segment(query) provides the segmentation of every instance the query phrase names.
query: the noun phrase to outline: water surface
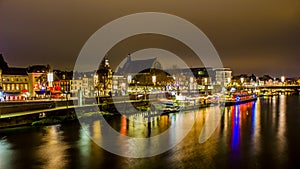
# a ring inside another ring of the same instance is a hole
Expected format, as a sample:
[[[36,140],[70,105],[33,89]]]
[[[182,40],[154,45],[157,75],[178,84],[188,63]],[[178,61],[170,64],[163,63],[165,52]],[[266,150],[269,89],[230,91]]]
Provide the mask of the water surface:
[[[145,115],[117,116],[108,120],[109,124],[117,131],[124,135],[135,137],[145,137],[154,136],[170,129],[170,141],[172,141],[172,135],[176,134],[175,126],[180,123],[182,118],[195,118],[195,123],[191,130],[183,140],[176,146],[170,150],[164,153],[153,157],[136,159],[122,157],[111,153],[99,147],[89,136],[96,140],[103,140],[102,130],[101,132],[102,121],[98,120],[91,121],[83,126],[77,123],[62,124],[36,128],[34,127],[26,127],[6,129],[0,130],[0,169],[21,168],[113,168],[222,168],[300,168],[300,96],[279,96],[275,97],[262,98],[257,101],[236,106],[226,107],[216,130],[206,142],[199,144],[199,136],[211,107],[199,110],[170,114],[165,116],[151,117],[151,123],[139,123],[130,119],[146,120]],[[124,152],[129,151],[120,138],[120,147]],[[149,151],[149,147],[142,145],[136,145],[141,147],[145,151]]]

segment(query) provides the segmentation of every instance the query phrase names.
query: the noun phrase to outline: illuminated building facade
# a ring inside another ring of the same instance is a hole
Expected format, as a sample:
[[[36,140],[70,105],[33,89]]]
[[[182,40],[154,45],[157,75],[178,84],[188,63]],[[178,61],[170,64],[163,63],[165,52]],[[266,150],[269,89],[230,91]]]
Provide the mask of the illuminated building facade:
[[[47,75],[50,71],[50,67],[48,64],[47,66],[43,65],[35,65],[33,66],[29,66],[27,70],[28,77],[29,81],[29,90],[30,96],[42,95],[46,93],[48,84],[47,77]]]
[[[216,68],[218,69],[214,69],[215,73],[215,78],[216,84],[220,85],[224,85],[224,86],[228,85],[231,81],[232,76],[232,72],[230,68]]]

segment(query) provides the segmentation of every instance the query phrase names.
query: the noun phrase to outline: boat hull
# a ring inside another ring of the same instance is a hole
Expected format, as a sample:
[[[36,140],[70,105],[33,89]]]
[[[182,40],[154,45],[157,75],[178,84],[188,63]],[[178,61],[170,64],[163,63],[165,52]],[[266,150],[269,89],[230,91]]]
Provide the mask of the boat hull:
[[[257,98],[253,98],[251,99],[244,100],[238,101],[228,101],[220,102],[220,105],[223,106],[230,106],[237,105],[249,102],[252,102],[257,100]]]

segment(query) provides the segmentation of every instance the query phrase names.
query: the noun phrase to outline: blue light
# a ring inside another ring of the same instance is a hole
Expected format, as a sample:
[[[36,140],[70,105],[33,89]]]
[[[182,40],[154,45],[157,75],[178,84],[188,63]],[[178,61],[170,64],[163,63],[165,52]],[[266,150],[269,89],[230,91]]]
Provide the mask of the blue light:
[[[252,125],[253,133],[255,128],[256,122],[256,103],[253,103],[252,108]]]
[[[233,150],[237,150],[239,148],[240,140],[240,126],[239,119],[240,121],[239,117],[240,115],[239,106],[235,106],[235,110],[233,119],[232,130],[232,144],[231,142],[232,148]]]

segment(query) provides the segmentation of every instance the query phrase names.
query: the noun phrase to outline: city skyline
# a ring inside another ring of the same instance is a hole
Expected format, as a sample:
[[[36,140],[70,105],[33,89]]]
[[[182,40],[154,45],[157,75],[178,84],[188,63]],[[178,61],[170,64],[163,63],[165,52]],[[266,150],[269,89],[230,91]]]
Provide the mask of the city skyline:
[[[229,67],[224,67],[222,68],[229,69],[232,71],[232,78],[236,77],[245,76],[249,76],[249,77],[254,75],[257,77],[264,78],[262,77],[268,76],[271,78],[275,78],[279,79],[283,77],[287,78],[296,79],[300,78],[300,76],[296,76],[292,77],[292,76],[281,75],[277,76],[273,76],[270,74],[264,74],[260,75],[249,72],[249,73],[244,72],[236,73]],[[7,64],[9,69],[13,68],[14,69],[28,69],[32,66],[48,66],[50,67],[52,71],[58,71],[71,73],[75,71],[73,70],[61,69],[53,67],[51,66],[53,65],[45,64],[37,64],[33,65],[33,64],[25,66],[11,66],[9,63],[8,64],[2,54],[3,62],[5,64]],[[187,68],[193,70],[191,69],[202,68],[209,69],[213,67],[207,67],[201,66],[203,67],[183,67],[179,68],[171,67],[160,69],[164,71],[174,70],[178,69],[178,70],[182,69],[183,70]],[[123,60],[118,66],[118,67],[114,69],[112,67],[112,72],[115,73],[119,70],[118,69],[123,67],[125,63],[125,60]],[[132,60],[135,61],[141,60],[141,57],[137,55],[134,56]],[[81,72],[81,74],[90,73],[95,72],[93,71],[89,71],[85,72]],[[153,57],[149,59],[155,59],[155,57]],[[101,68],[99,67],[97,71],[96,72]],[[215,69],[220,69],[218,68],[212,68]],[[162,61],[165,63],[165,60]],[[0,55],[1,57],[1,52]],[[159,59],[158,61],[160,61]],[[77,72],[76,70],[75,72]],[[103,63],[103,60],[102,61]]]
[[[235,74],[255,74],[260,76],[267,74],[278,77],[284,75],[288,77],[299,77],[300,68],[297,62],[299,51],[298,47],[300,31],[300,15],[299,2],[295,1],[280,2],[272,1],[261,2],[257,1],[245,2],[233,1],[229,3],[220,1],[216,2],[180,2],[166,1],[157,3],[133,1],[127,2],[91,2],[83,4],[76,1],[55,2],[49,1],[37,2],[29,0],[24,2],[10,1],[1,1],[0,6],[0,51],[10,66],[24,67],[36,64],[49,64],[58,69],[65,70],[72,70],[77,57],[83,45],[91,35],[105,24],[122,16],[139,12],[155,11],[173,14],[183,18],[194,24],[206,34],[218,52],[224,67],[230,67]],[[174,39],[157,35],[141,35],[126,39],[118,44],[109,51],[108,56],[114,68],[130,53],[147,48],[161,48],[172,52],[182,57],[190,67],[202,67],[201,62],[194,62],[195,55],[186,46]]]

